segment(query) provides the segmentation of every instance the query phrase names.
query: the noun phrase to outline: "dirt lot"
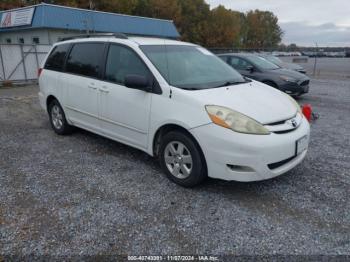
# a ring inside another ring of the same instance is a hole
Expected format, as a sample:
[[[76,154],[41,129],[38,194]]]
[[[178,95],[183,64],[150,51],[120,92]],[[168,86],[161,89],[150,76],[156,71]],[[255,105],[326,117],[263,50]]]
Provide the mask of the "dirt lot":
[[[194,189],[184,189],[170,182],[162,173],[156,161],[144,153],[129,147],[81,130],[68,137],[58,136],[51,130],[47,116],[38,106],[37,87],[25,87],[0,90],[0,255],[69,255],[124,254],[135,255],[154,254],[234,254],[238,255],[271,254],[301,254],[305,255],[326,254],[350,254],[350,81],[312,80],[310,93],[298,101],[311,104],[320,117],[312,126],[312,138],[309,152],[305,161],[295,169],[276,179],[255,183],[243,183],[208,180],[205,184]]]

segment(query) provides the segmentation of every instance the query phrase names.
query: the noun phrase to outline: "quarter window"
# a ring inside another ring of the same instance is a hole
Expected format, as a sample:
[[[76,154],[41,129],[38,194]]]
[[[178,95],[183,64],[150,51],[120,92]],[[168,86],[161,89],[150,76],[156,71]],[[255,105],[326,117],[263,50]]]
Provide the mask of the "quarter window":
[[[131,74],[144,76],[150,79],[150,73],[148,69],[135,52],[134,52],[128,48],[122,46],[116,45],[111,45],[109,49],[106,67],[105,75],[105,79],[109,81],[124,85],[125,79],[126,76]]]
[[[62,71],[66,55],[69,49],[70,45],[66,44],[62,44],[64,45],[59,45],[55,47],[49,56],[47,60],[44,68],[47,69],[57,71]]]
[[[98,78],[100,74],[101,70],[101,60],[103,57],[104,47],[104,43],[84,43],[80,44],[75,44],[72,49],[68,59],[66,67],[66,71],[70,73],[86,76],[94,78]]]

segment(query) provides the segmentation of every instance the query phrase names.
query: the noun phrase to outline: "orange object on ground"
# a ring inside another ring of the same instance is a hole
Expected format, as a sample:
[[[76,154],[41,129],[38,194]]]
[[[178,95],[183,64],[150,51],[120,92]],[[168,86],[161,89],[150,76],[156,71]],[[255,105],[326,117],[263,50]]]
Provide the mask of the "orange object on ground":
[[[309,122],[311,121],[312,113],[312,108],[310,104],[306,104],[302,106],[302,111],[304,115]]]

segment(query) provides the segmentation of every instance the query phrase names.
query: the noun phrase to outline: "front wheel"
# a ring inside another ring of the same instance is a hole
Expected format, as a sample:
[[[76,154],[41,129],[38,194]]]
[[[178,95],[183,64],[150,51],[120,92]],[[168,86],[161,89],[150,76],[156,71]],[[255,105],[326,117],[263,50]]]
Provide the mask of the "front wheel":
[[[160,152],[160,163],[163,170],[169,179],[178,184],[185,187],[192,187],[199,184],[207,177],[205,160],[196,142],[188,135],[178,131],[174,131],[165,135],[161,141]]]

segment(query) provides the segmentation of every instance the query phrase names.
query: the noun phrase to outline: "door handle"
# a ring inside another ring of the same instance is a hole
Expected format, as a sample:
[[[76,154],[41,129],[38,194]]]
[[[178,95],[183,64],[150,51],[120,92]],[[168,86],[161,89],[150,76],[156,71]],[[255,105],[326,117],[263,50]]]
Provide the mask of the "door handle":
[[[102,86],[99,90],[101,92],[105,93],[109,93],[109,91],[107,87],[106,86]]]
[[[97,88],[94,83],[92,83],[88,85],[88,88],[95,90],[97,89]]]

